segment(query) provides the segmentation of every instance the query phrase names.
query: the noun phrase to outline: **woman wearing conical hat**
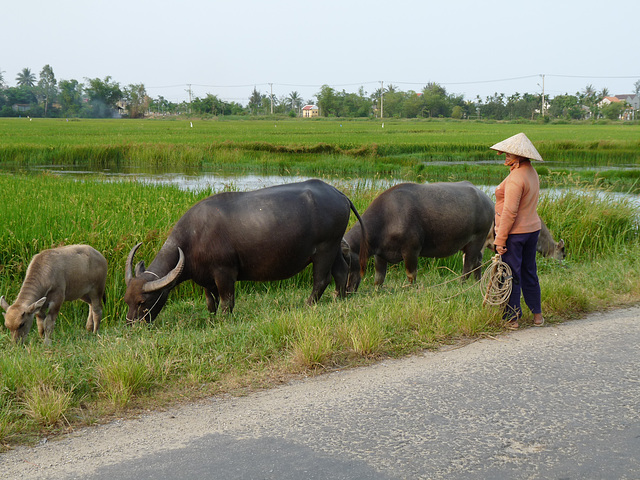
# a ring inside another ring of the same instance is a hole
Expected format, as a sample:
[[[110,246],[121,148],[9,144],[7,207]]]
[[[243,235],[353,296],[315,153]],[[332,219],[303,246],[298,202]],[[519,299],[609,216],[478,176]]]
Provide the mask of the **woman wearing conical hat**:
[[[502,256],[502,260],[510,266],[513,274],[512,291],[505,310],[504,317],[510,328],[518,328],[518,322],[522,315],[520,300],[521,293],[534,318],[534,325],[541,326],[544,322],[541,309],[541,296],[536,263],[536,246],[541,227],[541,222],[537,212],[539,193],[539,180],[537,172],[531,164],[531,160],[543,161],[537,150],[524,133],[520,133],[489,147],[501,154],[506,154],[505,165],[509,167],[510,173],[496,189],[495,240],[496,252]]]

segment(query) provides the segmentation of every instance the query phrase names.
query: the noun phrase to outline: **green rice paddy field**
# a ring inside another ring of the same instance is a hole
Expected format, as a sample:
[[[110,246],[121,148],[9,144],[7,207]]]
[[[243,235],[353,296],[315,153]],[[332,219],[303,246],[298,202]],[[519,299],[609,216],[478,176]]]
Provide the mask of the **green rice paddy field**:
[[[198,173],[203,170],[234,174],[246,172],[262,174],[299,175],[341,178],[368,177],[390,177],[411,181],[433,181],[467,179],[479,184],[495,184],[504,174],[494,152],[487,147],[508,136],[525,131],[548,163],[538,169],[545,186],[550,176],[574,174],[589,182],[600,182],[619,191],[636,190],[640,159],[640,124],[572,124],[560,125],[483,123],[446,121],[388,121],[320,119],[229,120],[58,120],[0,118],[0,166],[17,169],[39,165],[78,166],[98,171],[129,171]]]
[[[105,182],[99,177],[80,181],[47,171],[31,172],[34,165],[78,165],[98,170],[137,165],[151,171],[214,171],[312,175],[325,178],[346,192],[361,213],[382,189],[348,180],[374,177],[422,181],[464,179],[491,184],[507,173],[487,146],[523,130],[532,139],[548,163],[536,165],[544,181],[555,193],[542,195],[539,212],[557,238],[564,238],[569,255],[563,264],[539,257],[544,313],[549,324],[579,317],[590,311],[635,303],[640,299],[640,249],[635,181],[638,170],[640,125],[526,125],[419,121],[393,122],[323,120],[317,121],[253,120],[79,121],[28,119],[0,119],[0,295],[14,301],[32,255],[43,249],[65,244],[88,243],[104,253],[109,265],[105,314],[99,336],[83,331],[88,307],[80,302],[64,304],[53,334],[53,346],[45,347],[34,328],[25,345],[12,345],[7,328],[0,328],[0,445],[8,447],[121,415],[223,392],[238,394],[329,369],[359,366],[384,358],[405,355],[459,340],[499,334],[504,329],[497,309],[482,306],[481,286],[456,279],[463,268],[460,254],[443,260],[421,259],[417,285],[407,286],[402,264],[391,268],[383,289],[373,289],[372,265],[357,294],[340,301],[328,288],[318,305],[309,308],[304,302],[312,289],[309,269],[282,283],[238,283],[236,305],[233,316],[209,316],[201,289],[188,282],[176,288],[154,325],[125,326],[124,263],[131,246],[143,241],[137,257],[149,263],[180,216],[197,201],[216,191],[184,191],[175,187],[143,184],[135,181]]]

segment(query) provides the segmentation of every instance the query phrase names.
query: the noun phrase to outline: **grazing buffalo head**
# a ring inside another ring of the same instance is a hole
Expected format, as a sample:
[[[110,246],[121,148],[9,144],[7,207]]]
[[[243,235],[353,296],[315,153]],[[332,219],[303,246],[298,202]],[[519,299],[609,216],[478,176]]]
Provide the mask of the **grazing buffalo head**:
[[[496,251],[496,248],[494,243],[495,239],[495,222],[491,222],[491,227],[487,234],[484,245],[483,250],[488,248],[489,249],[494,252]]]
[[[544,256],[553,258],[561,262],[563,261],[566,255],[565,248],[565,243],[561,238],[559,242],[555,241],[551,233],[543,220],[541,218],[541,228],[536,246],[536,250]]]
[[[169,293],[174,286],[184,267],[185,258],[182,249],[178,248],[179,258],[176,266],[163,266],[161,261],[157,263],[158,273],[146,270],[144,262],[140,262],[135,266],[135,274],[132,267],[134,256],[141,243],[137,243],[131,250],[127,258],[125,274],[126,288],[124,299],[128,306],[127,321],[128,325],[141,320],[149,322],[154,320],[166,302]]]
[[[346,293],[355,293],[358,289],[361,279],[361,268],[360,264],[359,253],[353,250],[348,242],[343,238],[341,242],[342,255],[346,262],[348,267],[348,276],[346,288]]]
[[[566,256],[564,240],[560,238],[560,242],[555,243],[553,250],[553,251],[550,256],[555,259],[561,262],[562,261],[564,260]]]
[[[0,298],[0,305],[4,311],[5,325],[11,332],[11,337],[14,342],[22,343],[31,329],[35,314],[42,308],[47,298],[43,297],[29,305],[24,305],[17,303],[10,306],[2,295]]]

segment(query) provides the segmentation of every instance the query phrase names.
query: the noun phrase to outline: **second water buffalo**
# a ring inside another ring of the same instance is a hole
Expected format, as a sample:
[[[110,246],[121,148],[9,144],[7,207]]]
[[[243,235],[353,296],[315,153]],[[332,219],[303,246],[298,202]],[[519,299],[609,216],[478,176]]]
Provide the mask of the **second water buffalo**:
[[[203,287],[209,311],[215,313],[219,305],[222,312],[231,312],[235,304],[235,281],[270,281],[286,279],[300,272],[309,264],[313,263],[313,289],[307,303],[316,302],[334,277],[338,295],[345,296],[348,271],[348,267],[341,253],[341,242],[349,220],[351,209],[361,219],[352,202],[338,189],[319,180],[275,186],[249,192],[224,192],[204,199],[188,210],[178,221],[147,270],[141,261],[133,272],[133,259],[139,244],[132,248],[126,262],[125,278],[127,286],[124,299],[128,306],[127,319],[129,323],[139,320],[153,320],[165,304],[169,292],[179,283],[190,280]],[[362,266],[366,266],[366,258],[363,252]]]
[[[90,332],[97,333],[102,319],[102,304],[104,297],[107,273],[107,261],[101,253],[87,245],[69,245],[41,251],[33,257],[27,269],[23,284],[15,302],[10,306],[4,296],[0,297],[0,305],[5,311],[5,325],[11,331],[12,339],[18,342],[24,341],[32,326],[35,315],[39,333],[47,345],[51,344],[51,336],[59,310],[64,302],[79,299],[89,304],[89,312],[85,328]]]
[[[375,266],[375,285],[383,285],[389,263],[394,264],[404,260],[408,280],[412,283],[416,280],[418,257],[446,257],[462,250],[464,254],[463,274],[467,276],[475,269],[475,277],[480,278],[480,266],[487,236],[491,233],[494,217],[494,203],[485,193],[469,182],[423,184],[405,183],[394,186],[378,196],[361,216],[368,233],[368,254],[374,256]],[[360,282],[357,258],[361,253],[361,237],[360,228],[357,223],[344,237],[348,245],[343,251],[352,266],[349,278],[348,291],[356,291]]]

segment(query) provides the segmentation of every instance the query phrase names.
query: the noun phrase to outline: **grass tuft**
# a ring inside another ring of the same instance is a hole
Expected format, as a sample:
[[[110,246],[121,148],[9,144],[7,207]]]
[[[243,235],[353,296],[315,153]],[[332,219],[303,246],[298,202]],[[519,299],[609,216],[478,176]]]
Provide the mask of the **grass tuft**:
[[[73,394],[61,388],[44,384],[39,385],[34,385],[26,392],[23,403],[23,413],[38,424],[46,427],[50,427],[65,419],[65,415],[73,403]]]
[[[326,366],[335,352],[335,340],[328,325],[324,325],[319,322],[313,316],[307,319],[297,318],[296,325],[296,334],[292,342],[292,360],[295,365],[303,369],[308,369]]]
[[[351,348],[356,355],[367,357],[371,357],[376,356],[381,351],[386,339],[384,324],[378,321],[374,318],[366,317],[360,317],[347,328],[348,341]]]
[[[150,391],[155,384],[158,364],[157,359],[153,351],[148,349],[138,349],[128,344],[121,343],[113,348],[103,350],[103,354],[96,364],[97,384],[102,395],[117,409],[124,408],[132,400],[135,395]]]

